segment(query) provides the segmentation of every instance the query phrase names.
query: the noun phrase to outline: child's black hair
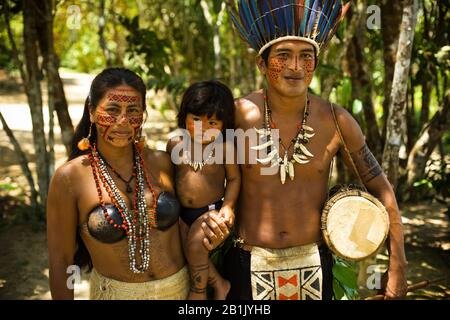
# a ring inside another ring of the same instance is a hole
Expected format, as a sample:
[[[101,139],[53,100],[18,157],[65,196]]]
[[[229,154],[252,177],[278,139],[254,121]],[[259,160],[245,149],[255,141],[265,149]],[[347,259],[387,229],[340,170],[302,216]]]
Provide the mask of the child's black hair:
[[[235,108],[233,94],[227,86],[219,81],[215,80],[210,80],[206,81],[203,81],[192,84],[186,91],[183,96],[179,112],[177,117],[178,121],[178,127],[185,129],[186,127],[186,119],[188,112],[197,116],[207,115],[209,119],[215,114],[217,119],[223,121],[223,133],[227,129],[234,129],[234,116]]]

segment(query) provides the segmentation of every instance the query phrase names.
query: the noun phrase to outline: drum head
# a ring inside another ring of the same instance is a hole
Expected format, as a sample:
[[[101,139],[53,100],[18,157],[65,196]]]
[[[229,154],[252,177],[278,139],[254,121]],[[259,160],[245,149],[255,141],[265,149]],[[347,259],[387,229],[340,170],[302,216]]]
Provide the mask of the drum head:
[[[365,192],[354,190],[350,191],[339,192],[328,201],[324,208],[322,218],[322,230],[324,238],[331,250],[337,255],[345,259],[358,261],[366,258],[377,252],[384,242],[387,236],[389,229],[389,222],[388,215],[384,207],[376,198]]]

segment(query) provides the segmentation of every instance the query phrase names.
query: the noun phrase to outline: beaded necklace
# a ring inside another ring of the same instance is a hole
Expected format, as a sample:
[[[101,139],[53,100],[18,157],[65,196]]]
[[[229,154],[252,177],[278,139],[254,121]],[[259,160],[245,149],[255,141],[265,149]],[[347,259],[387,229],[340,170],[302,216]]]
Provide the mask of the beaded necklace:
[[[304,111],[303,119],[300,126],[297,124],[298,131],[295,137],[291,141],[287,149],[282,143],[280,138],[279,140],[280,144],[284,149],[284,157],[281,156],[274,142],[271,130],[277,128],[271,120],[271,111],[268,105],[266,94],[264,97],[264,123],[262,129],[255,129],[259,136],[259,137],[264,139],[263,143],[250,148],[257,151],[266,149],[268,157],[256,160],[262,164],[271,164],[271,167],[279,166],[280,180],[283,185],[286,180],[286,175],[288,175],[292,181],[295,177],[294,163],[305,164],[310,162],[308,157],[312,158],[314,156],[305,146],[315,134],[314,129],[306,125],[309,113],[310,102],[307,95]],[[289,160],[288,152],[292,145],[294,146],[294,151]]]
[[[105,161],[97,150],[96,146],[94,143],[88,156],[90,161],[100,203],[107,221],[116,228],[125,230],[128,239],[129,267],[133,273],[143,273],[149,268],[150,256],[150,229],[156,227],[156,194],[147,174],[143,158],[135,146],[133,146],[134,154],[134,163],[136,178],[133,202],[133,209],[129,209],[114,181],[109,173]],[[105,202],[102,195],[100,180],[112,202],[116,207],[121,215],[122,219],[122,223],[112,220],[105,207]],[[145,198],[145,184],[150,190],[153,197],[153,205],[148,209]]]
[[[102,155],[100,154],[101,157],[106,164],[119,179],[125,183],[126,187],[126,192],[128,193],[132,193],[133,191],[132,187],[130,185],[131,181],[133,180],[136,175],[136,169],[134,165],[133,170],[133,172],[129,179],[127,180],[122,177]]]

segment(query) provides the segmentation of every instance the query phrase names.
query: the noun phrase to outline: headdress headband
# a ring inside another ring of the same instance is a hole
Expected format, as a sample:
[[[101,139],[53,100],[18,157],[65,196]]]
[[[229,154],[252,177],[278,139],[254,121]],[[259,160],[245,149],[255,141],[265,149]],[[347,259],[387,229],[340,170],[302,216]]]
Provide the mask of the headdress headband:
[[[311,44],[315,47],[317,54],[324,49],[336,32],[339,25],[349,7],[350,3],[342,6],[341,0],[238,0],[238,9],[233,8],[231,12],[231,17],[234,24],[245,41],[260,55],[265,49],[278,42],[286,40],[302,40]]]

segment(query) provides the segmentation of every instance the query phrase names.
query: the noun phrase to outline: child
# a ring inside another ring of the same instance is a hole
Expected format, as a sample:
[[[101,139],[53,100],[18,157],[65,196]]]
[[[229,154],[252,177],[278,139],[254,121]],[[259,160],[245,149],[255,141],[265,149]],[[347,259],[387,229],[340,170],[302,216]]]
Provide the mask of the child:
[[[206,299],[206,289],[208,282],[214,289],[214,300],[224,300],[230,288],[230,283],[222,278],[208,257],[208,250],[203,246],[204,233],[201,227],[203,220],[201,216],[210,211],[219,211],[219,215],[225,222],[230,229],[234,221],[234,207],[240,188],[240,172],[234,156],[230,165],[225,160],[227,150],[234,152],[234,142],[227,142],[224,134],[226,129],[234,129],[234,100],[231,91],[223,84],[217,81],[203,81],[191,85],[184,94],[178,116],[178,126],[190,133],[182,137],[174,137],[168,142],[167,149],[172,158],[182,156],[181,164],[176,165],[176,191],[182,207],[180,215],[181,219],[180,223],[183,245],[189,266],[191,277],[191,288],[188,299]],[[175,146],[179,147],[182,142],[189,150],[181,155],[174,150]],[[199,151],[207,156],[198,158]],[[219,161],[213,157],[223,157]]]

